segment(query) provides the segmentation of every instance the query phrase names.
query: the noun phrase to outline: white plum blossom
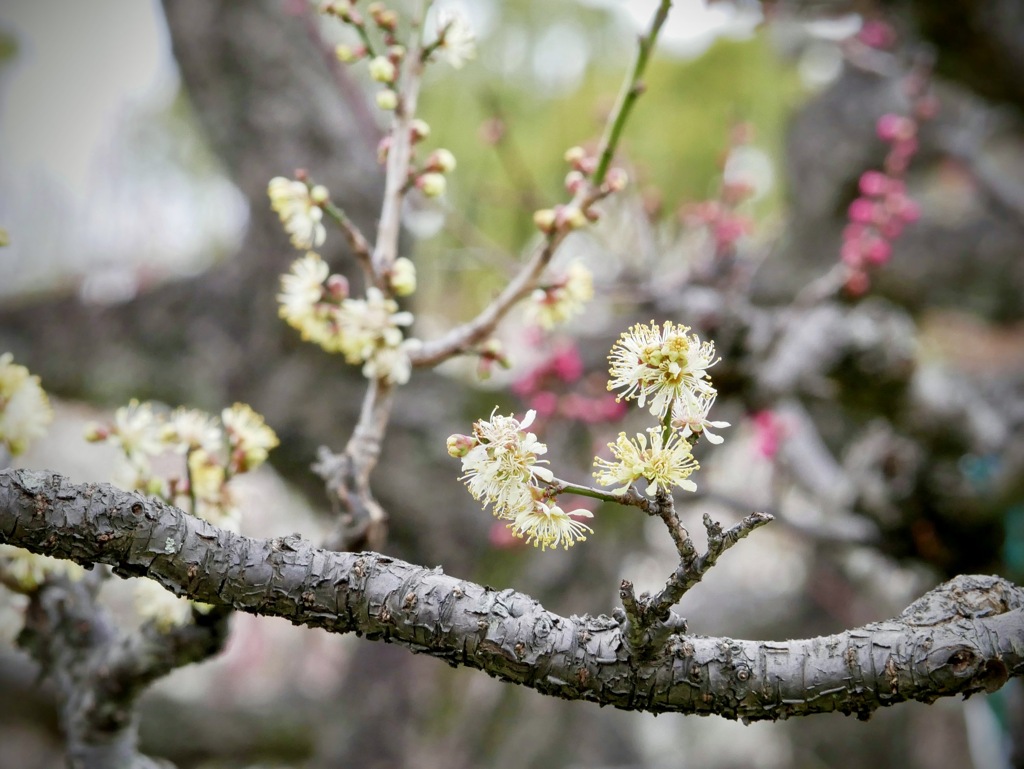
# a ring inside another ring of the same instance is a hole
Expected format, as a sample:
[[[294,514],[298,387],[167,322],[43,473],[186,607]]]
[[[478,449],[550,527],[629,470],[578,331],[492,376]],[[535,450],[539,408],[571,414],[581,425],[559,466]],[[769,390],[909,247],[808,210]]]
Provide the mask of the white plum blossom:
[[[325,242],[326,231],[322,221],[323,211],[312,198],[308,186],[303,182],[275,176],[268,184],[268,193],[272,208],[278,215],[295,248],[306,250],[318,247]]]
[[[230,461],[238,473],[256,468],[266,460],[270,450],[279,445],[279,440],[275,433],[266,423],[264,417],[246,404],[236,403],[229,408],[224,409],[220,416],[227,433],[231,456]]]
[[[448,9],[439,12],[437,26],[437,35],[439,40],[438,51],[442,58],[448,62],[453,68],[461,69],[467,61],[475,59],[476,55],[476,41],[475,34],[464,16],[456,11]]]
[[[530,409],[521,422],[513,416],[498,415],[494,409],[489,420],[478,420],[473,427],[473,436],[465,442],[472,447],[462,455],[463,480],[473,497],[491,505],[495,517],[513,520],[523,511],[529,511],[535,501],[533,491],[538,481],[549,482],[554,478],[549,469],[539,466],[545,461],[538,458],[547,452],[547,446],[528,430],[535,418],[536,412]],[[453,435],[449,440],[449,445],[460,442]]]
[[[18,455],[24,452],[32,441],[44,434],[53,417],[53,412],[38,376],[31,375],[26,367],[14,363],[12,353],[4,353],[0,358],[0,448],[5,446],[11,455]]]
[[[660,428],[649,428],[646,435],[638,432],[635,439],[631,439],[624,433],[620,433],[616,441],[608,445],[617,461],[595,458],[594,464],[598,471],[593,474],[598,483],[604,486],[619,485],[613,493],[624,493],[632,483],[642,478],[648,480],[647,495],[654,496],[659,490],[668,491],[671,486],[677,486],[688,491],[696,491],[696,484],[687,478],[700,466],[692,456],[690,444],[677,433],[672,433],[666,442]]]
[[[624,389],[619,398],[636,399],[642,409],[650,401],[650,413],[663,418],[677,402],[701,394],[714,395],[715,391],[706,371],[717,362],[713,343],[700,341],[696,334],[688,334],[690,327],[666,322],[660,328],[652,321],[651,325],[637,324],[622,334],[611,350],[609,357],[611,378],[608,385],[609,390]]]
[[[546,287],[536,289],[531,295],[531,301],[527,306],[527,318],[544,328],[550,330],[584,311],[586,303],[594,297],[593,274],[580,261],[574,261],[568,266],[565,276]]]
[[[721,444],[724,439],[707,428],[719,429],[730,426],[729,422],[708,420],[708,415],[718,393],[686,393],[673,404],[671,424],[674,429],[681,431],[682,437],[687,438],[698,433],[702,435],[712,444]]]
[[[544,550],[561,546],[566,550],[578,541],[586,541],[585,532],[594,532],[591,527],[577,520],[576,517],[592,518],[592,513],[584,509],[574,510],[568,513],[553,502],[535,501],[532,505],[522,508],[508,528],[517,536],[523,538],[529,543]]]

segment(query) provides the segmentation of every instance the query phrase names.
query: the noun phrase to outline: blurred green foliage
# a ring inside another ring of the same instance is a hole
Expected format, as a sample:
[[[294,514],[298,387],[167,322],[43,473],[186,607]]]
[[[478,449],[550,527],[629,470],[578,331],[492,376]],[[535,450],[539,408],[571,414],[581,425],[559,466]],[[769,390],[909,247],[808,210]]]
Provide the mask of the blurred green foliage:
[[[546,93],[528,73],[514,80],[490,75],[484,67],[467,68],[427,85],[420,114],[432,125],[431,146],[446,146],[456,153],[460,165],[449,187],[450,208],[462,212],[485,237],[517,253],[533,234],[531,211],[566,200],[561,184],[567,168],[561,157],[574,144],[595,145],[629,64],[628,55],[590,62],[578,88],[571,94]],[[803,95],[792,67],[778,57],[762,34],[746,42],[719,41],[698,59],[685,61],[663,55],[651,63],[646,91],[628,125],[620,154],[632,168],[643,191],[657,194],[669,214],[684,202],[703,199],[714,194],[731,126],[740,121],[750,122],[756,130],[755,144],[779,162],[787,117]],[[759,205],[759,214],[779,208],[784,192],[778,184]],[[500,120],[505,136],[496,147],[482,136],[492,118]]]

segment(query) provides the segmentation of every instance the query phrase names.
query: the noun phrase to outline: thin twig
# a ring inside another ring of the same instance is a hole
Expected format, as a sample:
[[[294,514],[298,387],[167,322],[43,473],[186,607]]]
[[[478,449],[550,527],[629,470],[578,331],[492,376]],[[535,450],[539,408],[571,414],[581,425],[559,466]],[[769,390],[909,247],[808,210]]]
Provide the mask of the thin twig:
[[[662,0],[646,34],[641,36],[638,41],[637,54],[630,73],[623,85],[601,141],[597,166],[591,179],[595,186],[600,186],[609,168],[626,123],[634,105],[644,90],[641,80],[661,28],[666,19],[672,4],[672,0]]]
[[[328,201],[322,207],[329,217],[338,224],[370,285],[375,285],[383,291],[387,283],[383,277],[376,274],[373,268],[371,248],[364,235],[344,211]]]
[[[384,198],[378,228],[376,245],[373,254],[373,267],[378,276],[384,275],[397,257],[402,205],[408,185],[412,153],[412,141],[411,122],[415,116],[425,63],[423,56],[420,30],[429,1],[423,7],[412,27],[409,45],[400,79],[401,85],[390,134],[391,142],[388,149]]]
[[[684,558],[663,589],[650,600],[650,611],[652,615],[657,616],[669,611],[683,596],[689,589],[700,582],[703,577],[717,561],[719,556],[754,530],[772,521],[773,517],[766,513],[754,512],[723,533],[719,524],[705,514],[704,524],[708,534],[708,550],[702,555],[693,558],[689,562]]]

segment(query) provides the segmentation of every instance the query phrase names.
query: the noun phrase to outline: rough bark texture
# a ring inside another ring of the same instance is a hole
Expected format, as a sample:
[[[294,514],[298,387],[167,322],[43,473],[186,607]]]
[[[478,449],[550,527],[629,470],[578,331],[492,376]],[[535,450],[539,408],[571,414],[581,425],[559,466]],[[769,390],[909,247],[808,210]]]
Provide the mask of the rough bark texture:
[[[759,642],[675,634],[642,664],[627,652],[620,624],[609,617],[558,616],[525,594],[485,587],[375,553],[339,553],[317,549],[297,536],[260,541],[220,530],[173,507],[106,485],[75,485],[56,474],[11,469],[0,474],[0,541],[85,564],[107,563],[121,576],[146,576],[177,592],[202,601],[245,611],[288,618],[295,623],[391,642],[565,699],[582,699],[632,710],[711,714],[757,721],[836,711],[866,717],[876,708],[912,699],[929,702],[941,696],[996,690],[1011,677],[1024,675],[1024,590],[996,577],[959,577],[929,592],[897,618],[827,637],[785,642]]]

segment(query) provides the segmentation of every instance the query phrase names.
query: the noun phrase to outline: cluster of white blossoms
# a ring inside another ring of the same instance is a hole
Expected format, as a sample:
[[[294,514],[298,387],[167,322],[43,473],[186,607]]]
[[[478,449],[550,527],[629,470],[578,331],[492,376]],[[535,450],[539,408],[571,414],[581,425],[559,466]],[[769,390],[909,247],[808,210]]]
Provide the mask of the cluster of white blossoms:
[[[550,330],[584,311],[586,303],[594,297],[593,275],[580,261],[574,261],[567,267],[566,275],[546,286],[535,289],[532,293],[526,310],[528,319],[546,329]]]
[[[322,222],[323,214],[321,204],[327,201],[329,195],[327,189],[318,184],[311,189],[305,182],[290,179],[283,177],[275,177],[268,183],[268,193],[272,208],[278,215],[295,248],[304,250],[318,247],[324,243],[326,236],[326,231]]]
[[[179,408],[166,415],[159,413],[152,404],[133,401],[115,412],[113,424],[108,426],[93,425],[87,430],[86,439],[95,442],[106,442],[116,447],[126,462],[124,473],[126,484],[172,504],[191,508],[193,514],[217,525],[238,531],[240,513],[233,499],[230,482],[237,475],[253,470],[265,461],[270,450],[279,444],[277,436],[260,415],[247,405],[238,403],[222,411],[219,419],[199,410]],[[184,455],[185,466],[182,474],[165,477],[154,473],[152,459],[167,454]]]
[[[348,297],[347,281],[341,276],[329,274],[329,269],[317,253],[310,252],[294,262],[289,273],[281,278],[281,292],[278,296],[280,317],[299,331],[303,339],[317,344],[327,351],[342,354],[349,364],[362,364],[364,376],[397,384],[407,383],[411,373],[410,352],[421,343],[417,339],[405,339],[401,329],[412,324],[412,313],[399,310],[397,302],[375,287],[368,288],[364,299]],[[415,288],[415,272],[411,261],[403,257],[397,259],[392,271],[392,280],[402,289]]]
[[[0,358],[0,447],[4,447],[11,455],[16,456],[23,453],[31,442],[44,434],[53,417],[53,412],[38,376],[31,375],[26,367],[15,364],[11,353],[4,353]]]
[[[3,455],[6,450],[12,457],[24,453],[31,442],[44,435],[53,418],[53,411],[38,376],[32,375],[26,367],[13,363],[13,354],[5,353],[0,356],[0,468],[5,464]],[[75,579],[83,573],[81,567],[71,562],[34,554],[11,545],[0,545],[0,572],[5,583],[25,592],[33,591],[50,575],[63,573]]]
[[[637,401],[659,418],[659,424],[629,438],[623,431],[610,446],[612,459],[594,458],[594,476],[599,485],[615,487],[611,494],[627,494],[640,479],[647,480],[646,495],[670,494],[673,487],[693,492],[698,487],[689,477],[700,467],[691,450],[699,434],[716,444],[723,440],[708,429],[727,427],[727,423],[707,419],[717,394],[706,371],[717,362],[712,342],[702,342],[687,326],[667,322],[662,325],[634,325],[617,340],[610,353],[610,389],[625,389],[619,397]],[[572,545],[593,530],[575,518],[593,516],[586,510],[565,511],[553,502],[557,493],[566,491],[609,499],[606,493],[569,486],[556,480],[541,458],[548,450],[529,429],[536,414],[531,410],[522,421],[492,413],[491,419],[474,422],[472,435],[455,434],[448,438],[448,454],[462,459],[463,480],[473,497],[490,506],[497,517],[510,520],[512,532],[543,548]]]
[[[637,324],[621,335],[609,353],[610,373],[609,390],[623,389],[619,397],[637,401],[642,408],[650,405],[650,412],[659,418],[662,427],[651,428],[632,439],[622,432],[609,446],[616,461],[595,458],[595,479],[603,486],[619,486],[614,490],[621,493],[641,478],[648,480],[647,494],[653,496],[660,491],[668,492],[672,486],[695,492],[696,486],[688,477],[700,467],[690,452],[694,436],[704,435],[710,443],[720,443],[722,439],[707,428],[725,428],[729,423],[709,420],[708,415],[717,395],[707,370],[717,362],[713,343],[701,341],[687,326],[666,322],[660,327],[652,321],[651,325]]]
[[[528,428],[532,425],[536,413],[530,410],[522,421],[492,412],[490,419],[474,422],[472,435],[451,435],[448,440],[448,454],[462,459],[463,480],[473,497],[492,507],[495,517],[510,521],[508,527],[516,536],[544,549],[561,546],[565,548],[586,539],[585,532],[591,532],[592,528],[575,519],[593,515],[584,509],[567,512],[553,502],[541,484],[553,481],[551,470],[541,466],[545,461],[538,458],[548,450]]]

